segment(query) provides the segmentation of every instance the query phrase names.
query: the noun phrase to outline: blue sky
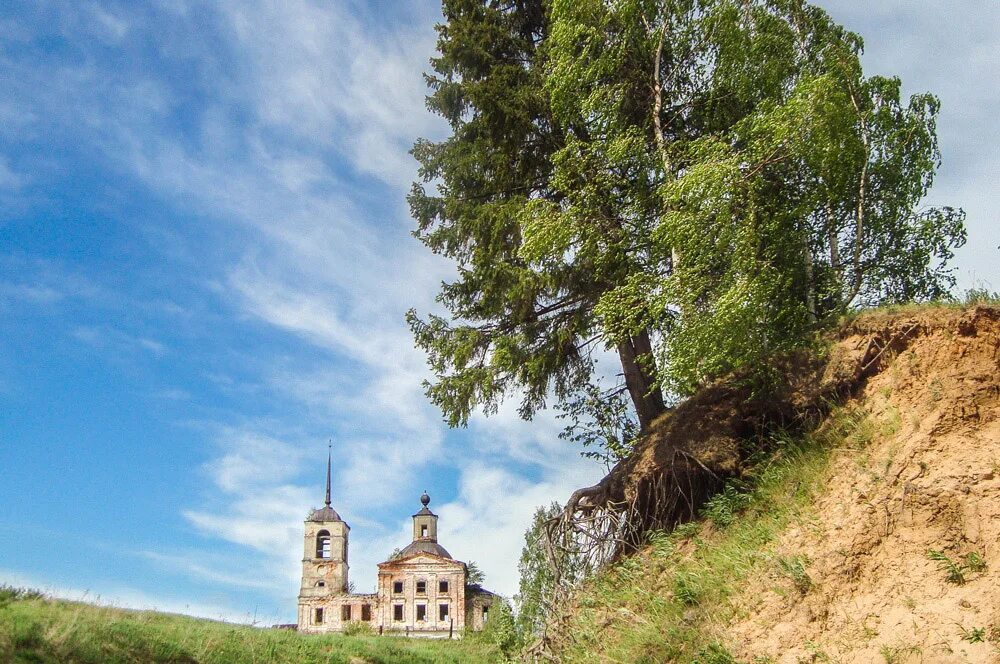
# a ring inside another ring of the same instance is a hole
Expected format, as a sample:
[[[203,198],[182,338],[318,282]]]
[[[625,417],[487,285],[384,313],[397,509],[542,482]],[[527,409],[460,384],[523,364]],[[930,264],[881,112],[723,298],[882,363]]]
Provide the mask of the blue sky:
[[[467,430],[449,431],[420,392],[425,360],[413,347],[402,317],[409,307],[430,311],[437,285],[451,270],[408,236],[412,226],[403,197],[416,170],[407,150],[417,136],[443,136],[444,126],[424,110],[422,72],[433,53],[438,4],[429,0],[391,2],[223,0],[207,3],[164,2],[11,2],[0,9],[0,583],[32,584],[68,596],[236,619],[289,622],[294,614],[303,517],[322,500],[326,440],[333,439],[334,505],[352,526],[352,577],[360,591],[373,587],[376,563],[407,540],[408,518],[426,487],[441,518],[441,540],[457,558],[480,561],[493,588],[512,594],[522,533],[534,508],[597,479],[603,470],[556,437],[561,425],[547,415],[525,425],[510,408],[491,418],[476,417]],[[971,240],[955,261],[961,285],[1000,287],[998,210],[1000,206],[999,9],[995,2],[837,2],[823,5],[866,38],[868,72],[900,74],[907,92],[931,90],[943,98],[939,129],[945,161],[930,201],[965,207]]]

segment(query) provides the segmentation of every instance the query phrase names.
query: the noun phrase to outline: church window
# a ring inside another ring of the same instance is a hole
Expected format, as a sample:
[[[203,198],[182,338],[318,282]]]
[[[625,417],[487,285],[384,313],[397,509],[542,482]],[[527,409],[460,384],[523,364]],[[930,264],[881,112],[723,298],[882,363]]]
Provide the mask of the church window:
[[[330,534],[327,530],[322,530],[317,533],[316,544],[316,558],[330,559],[331,555],[331,543]]]
[[[426,621],[426,604],[416,604],[416,621]]]
[[[449,603],[440,603],[439,606],[439,621],[447,621],[449,618]]]
[[[371,605],[367,604],[361,604],[361,621],[371,621]]]
[[[427,537],[428,535],[428,526],[426,525],[422,525],[421,528],[421,537]]]
[[[416,594],[426,594],[426,585],[427,585],[425,580],[418,580],[416,583]]]
[[[486,623],[488,619],[489,611],[489,607],[487,606],[483,606],[482,611],[482,619],[483,623]]]
[[[346,604],[342,606],[342,621],[350,621],[352,613],[351,610],[351,605],[346,605]]]
[[[316,608],[314,611],[314,624],[322,624],[324,621],[324,608]]]
[[[398,622],[403,620],[403,604],[397,604],[393,606],[393,619]]]
[[[320,587],[321,588],[326,586],[325,581],[321,580],[316,582],[316,587]]]
[[[439,581],[439,593],[448,593],[449,589],[449,583],[447,580]]]
[[[393,584],[393,594],[401,594],[403,591],[403,581],[394,581]]]

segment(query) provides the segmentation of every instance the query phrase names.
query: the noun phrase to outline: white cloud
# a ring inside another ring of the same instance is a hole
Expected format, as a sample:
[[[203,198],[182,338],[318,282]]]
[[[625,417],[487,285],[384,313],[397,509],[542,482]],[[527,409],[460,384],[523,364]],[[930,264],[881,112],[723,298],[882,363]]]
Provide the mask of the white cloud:
[[[133,335],[109,326],[77,326],[72,331],[72,335],[75,339],[95,348],[104,349],[112,349],[117,353],[126,350],[141,350],[149,353],[156,357],[162,357],[168,350],[166,345],[159,341],[148,337]]]
[[[63,299],[63,293],[49,286],[43,285],[12,283],[6,283],[0,282],[0,303],[17,300],[34,304],[49,304]]]
[[[357,8],[343,2],[319,4],[303,0],[287,1],[266,0],[248,5],[244,2],[224,4],[223,8],[241,48],[248,54],[258,74],[256,104],[262,122],[279,127],[311,141],[322,141],[344,155],[356,169],[397,185],[406,185],[415,173],[415,165],[406,153],[415,137],[438,131],[441,123],[422,110],[425,88],[420,75],[433,49],[434,35],[429,26],[428,2],[397,8],[401,12],[412,12],[422,20],[394,24],[391,33],[362,22],[354,12]]]
[[[159,398],[172,401],[190,401],[192,398],[192,394],[186,390],[179,388],[165,388],[155,392],[154,395]]]
[[[221,436],[225,450],[223,455],[208,464],[206,470],[216,486],[228,493],[250,492],[264,484],[282,483],[297,475],[304,459],[304,450],[272,437],[249,431],[227,430]]]
[[[129,30],[129,24],[122,18],[94,3],[86,6],[86,10],[89,12],[95,33],[104,41],[108,43],[116,43],[126,36]]]
[[[268,557],[282,562],[276,576],[289,578],[298,552],[294,543],[301,538],[301,522],[305,517],[305,507],[312,497],[307,489],[289,482],[301,472],[307,453],[302,448],[256,431],[224,428],[217,435],[222,454],[206,464],[203,470],[220,494],[210,508],[185,510],[184,517],[202,532],[254,549]]]

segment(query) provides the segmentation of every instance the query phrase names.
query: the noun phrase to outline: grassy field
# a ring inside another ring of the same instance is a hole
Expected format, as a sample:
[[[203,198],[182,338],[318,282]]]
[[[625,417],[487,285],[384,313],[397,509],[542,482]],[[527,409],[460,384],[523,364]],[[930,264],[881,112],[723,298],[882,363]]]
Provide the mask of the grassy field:
[[[0,662],[70,664],[158,663],[207,664],[292,662],[299,663],[390,664],[405,663],[425,664],[492,663],[500,659],[493,647],[477,635],[458,641],[434,641],[373,636],[305,635],[290,631],[255,628],[168,614],[124,610],[40,597],[33,593],[0,587]]]

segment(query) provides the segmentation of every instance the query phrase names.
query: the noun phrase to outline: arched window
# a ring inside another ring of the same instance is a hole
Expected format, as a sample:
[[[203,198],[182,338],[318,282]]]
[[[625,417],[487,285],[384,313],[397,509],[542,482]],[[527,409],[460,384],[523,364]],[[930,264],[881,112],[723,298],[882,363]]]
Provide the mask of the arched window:
[[[331,557],[331,542],[330,533],[326,530],[322,530],[317,533],[316,540],[316,557],[328,559]]]

